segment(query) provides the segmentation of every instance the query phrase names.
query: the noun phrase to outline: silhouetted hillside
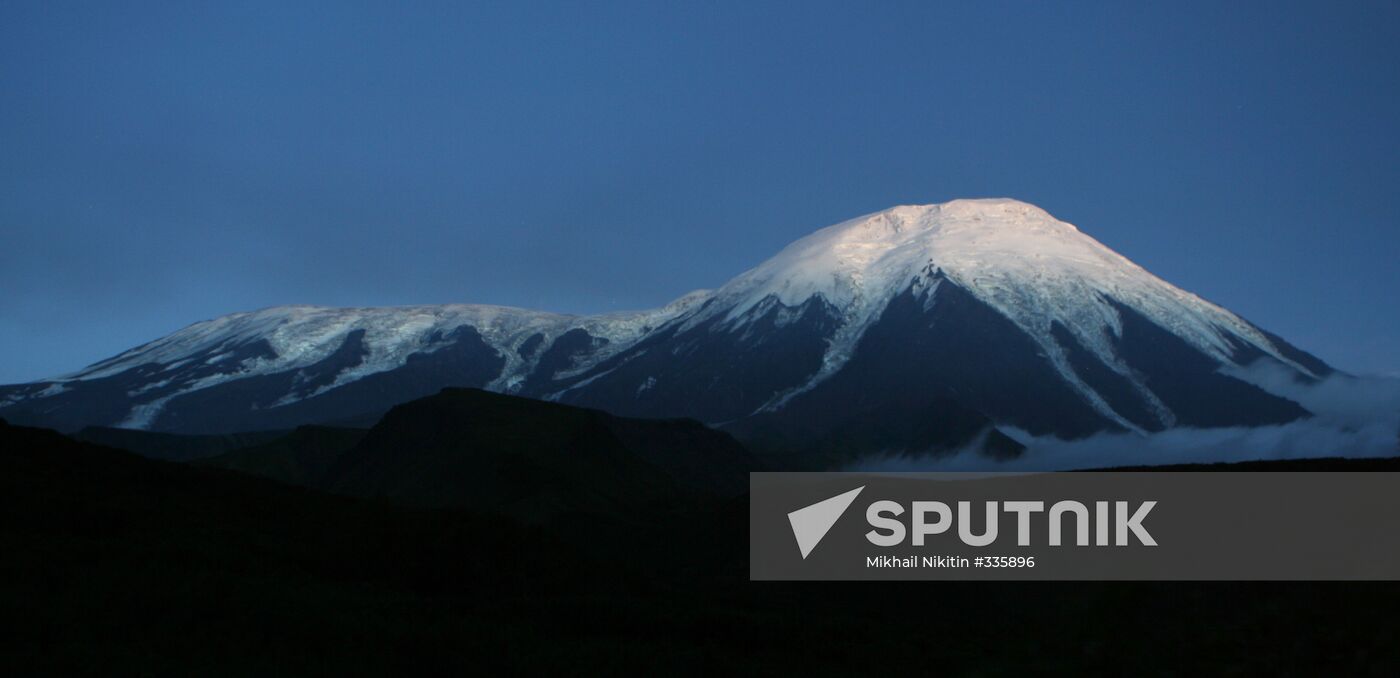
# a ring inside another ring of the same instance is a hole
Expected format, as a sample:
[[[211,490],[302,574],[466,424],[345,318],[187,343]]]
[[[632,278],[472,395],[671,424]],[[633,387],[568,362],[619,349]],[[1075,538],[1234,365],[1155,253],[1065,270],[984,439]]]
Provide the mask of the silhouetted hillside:
[[[395,407],[356,445],[338,458],[321,486],[341,493],[384,498],[416,505],[465,507],[539,519],[570,511],[617,513],[648,509],[700,494],[738,496],[747,490],[747,473],[760,467],[731,437],[690,420],[646,421],[615,417],[604,412],[470,389],[446,389],[438,394]]]
[[[363,440],[367,433],[367,429],[317,426],[303,426],[259,444],[229,451],[219,455],[198,460],[198,464],[269,477],[287,483],[312,487],[323,487],[330,469],[342,455]]]
[[[216,456],[233,450],[262,444],[286,435],[289,431],[255,431],[215,435],[186,435],[131,429],[100,427],[87,427],[72,435],[75,439],[132,452],[144,457],[170,461],[188,461]]]
[[[607,517],[579,514],[544,528],[458,511],[408,509],[384,502],[333,496],[220,469],[153,461],[41,430],[0,425],[0,624],[0,666],[7,674],[306,675],[610,673],[838,675],[932,673],[956,675],[1083,674],[1307,674],[1388,675],[1396,660],[1400,586],[1393,584],[1110,584],[908,583],[881,585],[747,582],[747,502],[681,503],[669,512],[636,514],[632,523],[616,530]],[[454,397],[432,404],[442,416],[459,411]]]
[[[265,443],[200,461],[206,465],[248,472],[337,493],[390,499],[404,504],[497,511],[537,521],[577,511],[620,515],[711,495],[733,497],[747,491],[747,473],[761,467],[732,437],[691,420],[638,420],[615,417],[599,411],[470,389],[447,389],[437,394],[397,406],[369,431],[309,426]]]

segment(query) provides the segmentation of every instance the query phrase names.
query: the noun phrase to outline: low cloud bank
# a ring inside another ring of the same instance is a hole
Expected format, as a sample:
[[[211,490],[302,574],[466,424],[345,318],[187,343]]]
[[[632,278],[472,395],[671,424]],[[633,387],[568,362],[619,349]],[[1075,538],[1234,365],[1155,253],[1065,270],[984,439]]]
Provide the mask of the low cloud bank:
[[[1257,365],[1229,370],[1228,374],[1300,403],[1316,416],[1305,420],[1274,426],[1203,429],[1180,428],[1144,435],[1133,433],[1107,433],[1071,441],[1048,436],[1033,436],[1018,429],[1002,427],[1002,431],[1027,446],[1027,452],[1014,459],[998,461],[976,451],[975,445],[948,455],[866,457],[847,469],[874,472],[922,471],[1037,471],[1083,469],[1131,465],[1151,465],[1329,457],[1379,457],[1400,455],[1400,379],[1387,377],[1357,377],[1337,374],[1314,383],[1297,382],[1290,371],[1279,365]]]

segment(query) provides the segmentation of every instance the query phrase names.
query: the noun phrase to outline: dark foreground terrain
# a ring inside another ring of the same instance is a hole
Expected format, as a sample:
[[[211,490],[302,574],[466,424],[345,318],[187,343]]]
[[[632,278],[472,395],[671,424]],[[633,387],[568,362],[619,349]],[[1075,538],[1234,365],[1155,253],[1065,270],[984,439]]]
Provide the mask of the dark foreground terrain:
[[[410,508],[386,499],[342,496],[213,467],[156,461],[37,429],[0,425],[0,669],[7,675],[247,675],[597,672],[638,674],[983,675],[1072,672],[1129,675],[1393,675],[1400,659],[1400,585],[1312,583],[1106,584],[1080,583],[751,583],[746,580],[747,505],[743,497],[648,498],[647,510],[606,511],[595,501],[560,505],[552,519],[523,521],[478,509]],[[366,435],[312,432],[314,469],[327,469],[326,456],[362,444]],[[1311,467],[1400,470],[1398,461],[1315,462]],[[237,461],[257,465],[257,451]],[[586,419],[573,422],[600,435]]]

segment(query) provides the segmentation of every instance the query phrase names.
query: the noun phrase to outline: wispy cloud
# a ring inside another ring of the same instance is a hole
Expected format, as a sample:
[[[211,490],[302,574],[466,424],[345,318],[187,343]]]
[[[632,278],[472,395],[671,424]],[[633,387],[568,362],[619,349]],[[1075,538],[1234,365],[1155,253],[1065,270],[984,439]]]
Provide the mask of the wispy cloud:
[[[1107,433],[1070,441],[1048,436],[1034,436],[1020,430],[1002,427],[1003,431],[1027,446],[1027,451],[1018,458],[1002,461],[993,460],[977,452],[975,445],[948,455],[868,457],[853,465],[853,471],[1035,471],[1098,468],[1128,465],[1147,465],[1329,457],[1372,457],[1400,455],[1400,378],[1335,375],[1314,383],[1300,382],[1282,366],[1259,364],[1246,369],[1230,370],[1230,374],[1300,403],[1316,416],[1284,425],[1206,429],[1179,428],[1153,434]]]

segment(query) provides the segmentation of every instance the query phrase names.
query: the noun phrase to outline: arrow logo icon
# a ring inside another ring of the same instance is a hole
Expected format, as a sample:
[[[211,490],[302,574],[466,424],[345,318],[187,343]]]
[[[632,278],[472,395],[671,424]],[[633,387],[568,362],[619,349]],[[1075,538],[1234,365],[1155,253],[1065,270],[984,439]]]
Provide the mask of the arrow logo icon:
[[[855,489],[788,513],[788,518],[801,553],[804,560],[845,512],[865,486]]]

